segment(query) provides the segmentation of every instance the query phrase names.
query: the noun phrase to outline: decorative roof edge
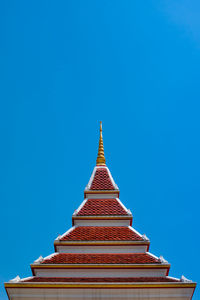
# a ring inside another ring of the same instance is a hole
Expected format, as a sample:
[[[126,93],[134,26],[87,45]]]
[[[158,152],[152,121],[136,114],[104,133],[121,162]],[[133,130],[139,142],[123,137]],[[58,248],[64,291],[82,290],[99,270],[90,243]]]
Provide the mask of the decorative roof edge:
[[[110,246],[116,246],[121,245],[125,246],[129,245],[145,245],[147,246],[151,243],[148,241],[113,241],[57,241],[57,239],[54,243],[54,246],[64,245],[68,246],[75,245],[82,245],[86,246],[91,245],[105,246],[103,245]]]
[[[127,213],[129,216],[132,216],[131,210],[126,208],[125,206],[118,197],[116,199],[123,208]]]
[[[44,259],[41,255],[39,258],[34,261],[35,264],[41,263]]]
[[[163,258],[165,257],[161,256],[158,258],[161,263],[164,264],[168,263],[168,261]]]
[[[183,274],[180,279],[181,282],[187,283],[191,283],[194,281],[187,279]]]
[[[16,276],[16,277],[10,280],[9,279],[9,283],[16,283],[21,281],[21,279],[19,275]]]
[[[68,269],[66,268],[73,269],[82,269],[87,268],[85,269],[92,268],[96,269],[97,265],[99,269],[104,268],[102,269],[108,268],[113,269],[124,268],[138,269],[142,268],[147,269],[168,269],[170,268],[170,264],[150,263],[137,263],[139,264],[133,263],[121,263],[117,264],[111,263],[107,263],[103,264],[99,263],[94,264],[86,263],[82,264],[84,263],[76,264],[78,263],[66,263],[60,264],[62,263],[56,264],[57,263],[52,263],[48,264],[47,263],[43,264],[31,264],[31,269],[38,269],[42,268],[47,269]],[[52,256],[56,254],[54,252],[54,254]],[[148,253],[150,254],[151,253],[147,252]]]
[[[72,231],[78,226],[75,225],[70,228],[65,232],[61,235],[57,235],[59,236],[54,240],[56,241],[60,241],[64,236],[68,234]]]
[[[85,204],[87,202],[88,198],[85,198],[79,206],[78,209],[75,210],[72,216],[72,217],[77,216],[77,215],[82,208]]]
[[[28,282],[20,282],[18,283],[6,283],[4,284],[5,288],[26,288],[30,287],[30,288],[34,287],[49,288],[55,287],[64,288],[72,288],[70,287],[77,288],[111,288],[115,287],[126,288],[156,288],[156,287],[161,288],[170,288],[168,287],[177,288],[181,288],[179,287],[188,288],[194,288],[196,287],[196,283],[175,282],[159,283],[152,282],[132,283],[88,283],[67,283],[69,284],[63,283],[46,283],[36,282],[32,283]]]
[[[141,234],[131,226],[128,226],[128,228],[138,235],[144,240],[142,241],[149,241],[148,237],[147,240],[146,238],[145,240],[144,235]]]

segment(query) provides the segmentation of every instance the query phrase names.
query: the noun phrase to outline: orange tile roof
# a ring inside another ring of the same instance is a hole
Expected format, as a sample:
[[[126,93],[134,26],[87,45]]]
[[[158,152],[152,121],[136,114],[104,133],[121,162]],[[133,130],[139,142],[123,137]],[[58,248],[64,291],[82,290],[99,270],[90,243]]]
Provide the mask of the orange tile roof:
[[[81,254],[58,253],[46,259],[41,263],[44,264],[156,264],[154,263],[160,264],[160,261],[154,257],[147,253],[115,254]]]
[[[77,214],[77,216],[81,216],[98,215],[128,215],[127,211],[123,208],[123,206],[119,203],[117,199],[88,199],[84,205]]]
[[[121,278],[115,277],[111,277],[97,278],[79,277],[81,278],[71,277],[32,277],[22,281],[25,282],[64,282],[62,283],[69,282],[78,282],[82,283],[86,282],[125,282],[123,283],[130,282],[180,282],[180,280],[178,279],[167,277],[130,277],[126,278],[120,277]]]
[[[91,185],[90,190],[113,190],[115,189],[112,183],[107,169],[105,168],[97,168],[92,182]]]
[[[106,226],[78,226],[80,227],[76,227],[60,239],[60,241],[143,241],[142,237],[128,227],[124,226],[112,226],[114,227]]]

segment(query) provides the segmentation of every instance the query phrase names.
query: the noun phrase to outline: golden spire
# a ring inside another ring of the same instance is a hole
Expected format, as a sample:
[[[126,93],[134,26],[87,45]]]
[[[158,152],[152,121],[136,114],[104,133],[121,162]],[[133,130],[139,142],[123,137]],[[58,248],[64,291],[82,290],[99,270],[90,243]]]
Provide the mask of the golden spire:
[[[105,165],[106,161],[105,162],[104,149],[103,143],[102,128],[102,122],[100,122],[100,132],[99,145],[98,154],[96,162],[97,167],[99,165]]]

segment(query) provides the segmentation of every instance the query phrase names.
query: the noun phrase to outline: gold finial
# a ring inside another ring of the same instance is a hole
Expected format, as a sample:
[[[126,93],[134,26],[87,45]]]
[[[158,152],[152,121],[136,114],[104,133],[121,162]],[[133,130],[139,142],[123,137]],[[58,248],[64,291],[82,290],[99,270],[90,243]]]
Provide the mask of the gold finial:
[[[102,122],[100,122],[100,132],[99,145],[98,154],[96,162],[97,167],[99,165],[105,165],[106,161],[105,162],[104,149],[103,143],[102,128]]]

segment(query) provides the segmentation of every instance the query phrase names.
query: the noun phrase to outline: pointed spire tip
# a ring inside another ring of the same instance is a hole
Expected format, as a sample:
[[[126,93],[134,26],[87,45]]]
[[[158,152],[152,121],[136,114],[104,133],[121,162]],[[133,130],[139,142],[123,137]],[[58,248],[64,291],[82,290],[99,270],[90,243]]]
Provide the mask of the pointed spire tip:
[[[100,122],[100,134],[99,143],[98,154],[96,162],[97,167],[99,165],[106,165],[106,163],[104,153],[103,139],[102,132],[102,122]]]

